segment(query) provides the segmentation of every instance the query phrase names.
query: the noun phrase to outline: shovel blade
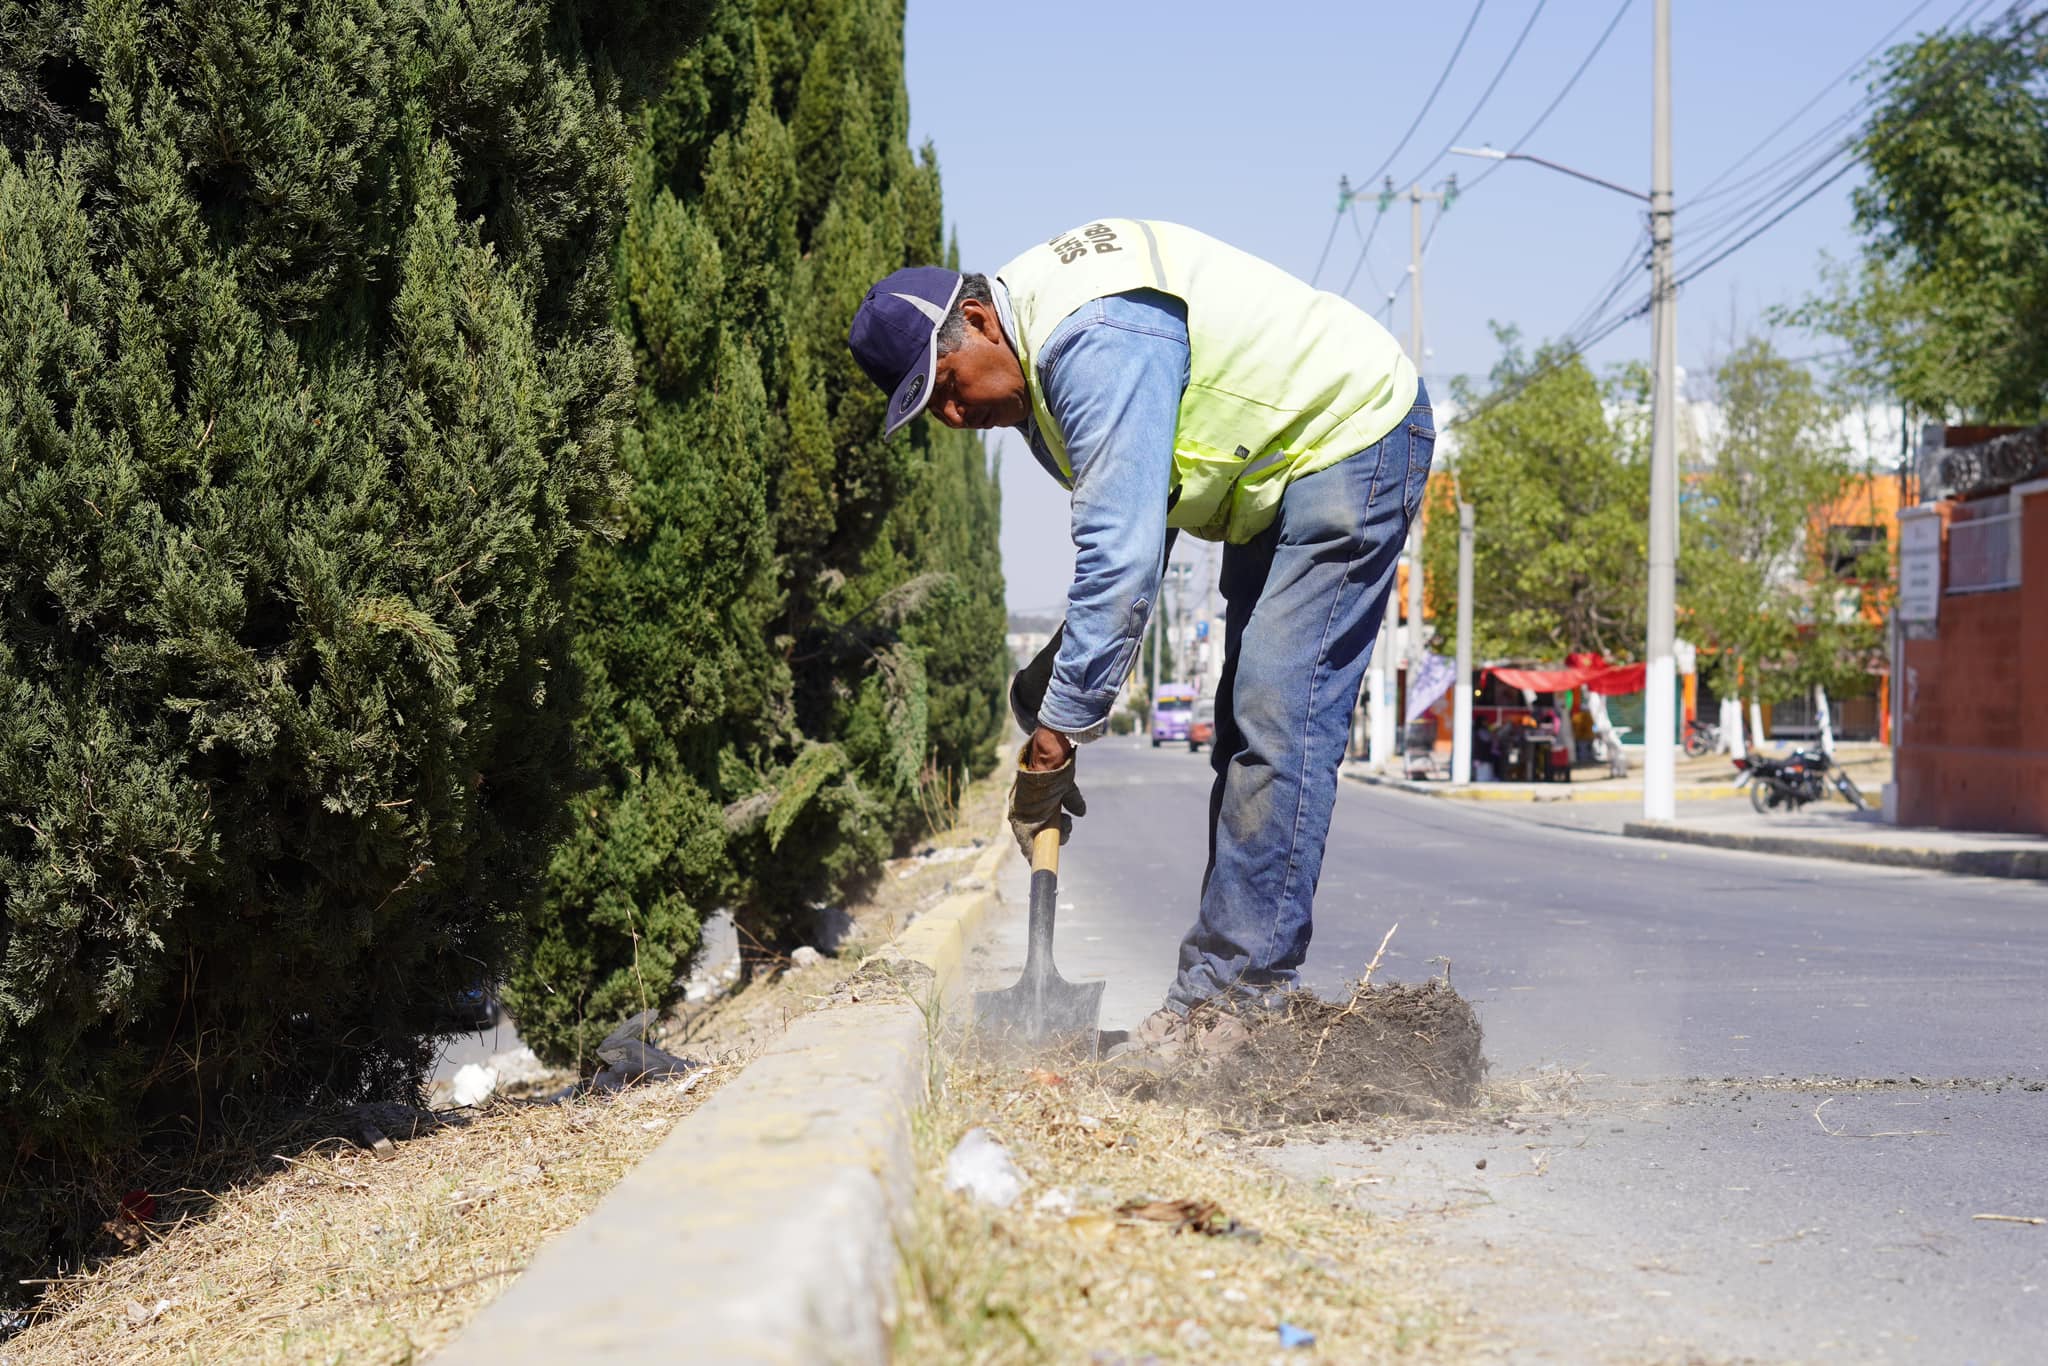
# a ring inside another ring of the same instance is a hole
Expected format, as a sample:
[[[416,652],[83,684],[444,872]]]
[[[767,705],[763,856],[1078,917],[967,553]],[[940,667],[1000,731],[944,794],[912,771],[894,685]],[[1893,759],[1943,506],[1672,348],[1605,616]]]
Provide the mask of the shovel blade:
[[[984,1043],[999,1046],[1038,1048],[1071,1043],[1083,1044],[1091,1058],[1095,1052],[1104,982],[1070,984],[1052,972],[1035,981],[1028,978],[1009,988],[974,993],[975,1036]]]

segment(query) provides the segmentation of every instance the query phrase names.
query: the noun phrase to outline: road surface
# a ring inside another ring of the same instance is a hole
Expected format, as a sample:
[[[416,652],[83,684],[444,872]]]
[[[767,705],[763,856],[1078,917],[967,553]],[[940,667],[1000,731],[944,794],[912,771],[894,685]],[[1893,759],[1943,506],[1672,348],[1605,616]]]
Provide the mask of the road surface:
[[[1581,1078],[1564,1104],[1520,1133],[1489,1125],[1380,1150],[1365,1142],[1294,1143],[1273,1151],[1275,1164],[1303,1178],[1340,1180],[1366,1215],[1436,1243],[1469,1301],[1499,1328],[1482,1354],[1507,1361],[1879,1361],[2015,1363],[2048,1360],[2048,1226],[1974,1219],[1980,1214],[2048,1217],[2048,892],[2042,885],[1684,847],[1538,825],[1480,804],[1432,800],[1343,783],[1318,896],[1308,986],[1340,994],[1397,922],[1382,976],[1413,981],[1448,971],[1482,1016],[1495,1080]],[[1071,980],[1106,979],[1104,1028],[1129,1027],[1160,1002],[1199,889],[1209,773],[1206,756],[1111,739],[1083,751],[1080,779],[1091,809],[1063,857],[1057,963]],[[1023,915],[1004,916],[978,966],[981,985],[1012,981],[1022,962]],[[1024,905],[1025,869],[1010,863],[1005,900]]]

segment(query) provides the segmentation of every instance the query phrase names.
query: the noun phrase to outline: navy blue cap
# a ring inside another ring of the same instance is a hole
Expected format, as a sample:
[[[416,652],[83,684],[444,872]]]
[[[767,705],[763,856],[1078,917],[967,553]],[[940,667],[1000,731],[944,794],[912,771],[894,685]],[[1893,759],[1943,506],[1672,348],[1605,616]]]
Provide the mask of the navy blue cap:
[[[938,330],[957,300],[963,276],[958,272],[936,267],[910,267],[896,271],[870,289],[854,315],[847,342],[864,373],[890,397],[884,436],[891,435],[924,410],[930,399]]]

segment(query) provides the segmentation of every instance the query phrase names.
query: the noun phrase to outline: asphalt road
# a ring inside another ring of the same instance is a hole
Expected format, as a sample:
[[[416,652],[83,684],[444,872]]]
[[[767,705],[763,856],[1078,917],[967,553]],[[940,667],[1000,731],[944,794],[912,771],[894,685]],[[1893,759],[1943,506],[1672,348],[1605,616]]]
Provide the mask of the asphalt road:
[[[1579,1076],[1568,1101],[1513,1131],[1497,1126],[1383,1146],[1335,1139],[1274,1149],[1277,1166],[1346,1189],[1366,1216],[1436,1244],[1458,1287],[1497,1328],[1485,1354],[1512,1361],[1676,1360],[2023,1362],[2048,1361],[2048,1226],[1976,1220],[1974,1214],[2048,1215],[2048,887],[1677,846],[1537,825],[1480,805],[1433,800],[1343,783],[1321,881],[1308,985],[1339,994],[1398,922],[1381,976],[1414,981],[1448,970],[1482,1016],[1495,1078]],[[1205,757],[1110,739],[1083,752],[1080,781],[1091,808],[1063,857],[1057,962],[1072,980],[1107,979],[1104,1027],[1127,1027],[1160,1002],[1199,888],[1209,771]],[[1023,916],[1002,919],[979,967],[983,984],[1012,980],[1022,961]],[[1024,867],[1012,863],[1005,899],[1024,905]]]

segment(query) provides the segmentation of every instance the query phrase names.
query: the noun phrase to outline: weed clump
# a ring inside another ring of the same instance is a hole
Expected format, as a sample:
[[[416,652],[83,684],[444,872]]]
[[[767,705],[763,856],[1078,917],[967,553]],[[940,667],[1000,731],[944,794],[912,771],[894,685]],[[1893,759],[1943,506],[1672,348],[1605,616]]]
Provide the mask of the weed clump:
[[[1328,1001],[1306,992],[1292,994],[1285,1008],[1253,1023],[1249,1040],[1223,1056],[1187,1053],[1152,1071],[1130,1069],[1131,1093],[1141,1098],[1198,1103],[1258,1127],[1354,1120],[1386,1116],[1433,1118],[1474,1104],[1485,1069],[1481,1025],[1470,1003],[1443,979],[1418,984],[1360,985],[1345,1002]]]

